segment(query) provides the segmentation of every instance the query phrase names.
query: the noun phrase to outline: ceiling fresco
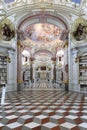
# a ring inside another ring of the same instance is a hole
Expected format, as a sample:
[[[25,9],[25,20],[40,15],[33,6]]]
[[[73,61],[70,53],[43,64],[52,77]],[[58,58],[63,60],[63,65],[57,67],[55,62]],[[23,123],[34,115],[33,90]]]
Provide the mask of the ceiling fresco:
[[[62,32],[60,28],[52,24],[44,23],[36,23],[38,24],[34,24],[27,27],[25,31],[26,36],[30,39],[36,42],[50,42],[56,39],[59,39],[61,35]]]

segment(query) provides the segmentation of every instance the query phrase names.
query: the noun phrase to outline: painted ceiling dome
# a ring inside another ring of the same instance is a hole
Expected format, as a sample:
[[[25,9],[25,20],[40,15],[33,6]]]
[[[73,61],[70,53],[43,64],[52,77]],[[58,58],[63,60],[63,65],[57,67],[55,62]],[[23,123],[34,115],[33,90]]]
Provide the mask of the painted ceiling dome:
[[[50,42],[56,39],[59,39],[61,34],[61,29],[58,27],[52,24],[46,23],[37,23],[39,24],[34,24],[30,26],[27,27],[25,31],[26,36],[32,40],[38,42]]]

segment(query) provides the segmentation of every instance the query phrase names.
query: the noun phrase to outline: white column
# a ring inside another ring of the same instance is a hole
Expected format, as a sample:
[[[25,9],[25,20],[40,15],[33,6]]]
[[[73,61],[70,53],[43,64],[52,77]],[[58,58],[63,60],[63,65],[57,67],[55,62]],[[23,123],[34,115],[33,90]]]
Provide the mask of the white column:
[[[77,49],[74,49],[72,50],[72,89],[73,91],[80,91],[80,88],[79,88],[79,82],[78,82],[79,81],[79,60],[77,58],[78,57],[78,50]],[[76,59],[77,59],[77,60]]]
[[[54,78],[54,64],[52,64],[51,73],[51,82]]]
[[[32,64],[33,74],[33,78],[35,83],[35,64]]]
[[[16,51],[15,51],[9,50],[11,51],[8,51],[11,62],[9,62],[11,63],[7,62],[7,91],[10,91],[17,90],[17,58]]]
[[[68,44],[69,42],[68,47],[68,63],[69,69],[68,67],[69,74],[68,72],[69,76],[68,74],[69,80],[69,90],[72,90],[72,58],[71,49],[71,45],[70,34],[69,32],[68,39]]]
[[[4,105],[5,103],[5,96],[6,90],[6,86],[3,86],[2,88],[2,92],[1,101],[1,105]]]
[[[67,83],[68,83],[68,71],[67,73],[65,69],[67,69],[65,67],[67,66],[68,68],[68,49],[67,45],[65,45],[66,47],[64,49],[64,82]]]
[[[69,91],[69,74],[68,76],[69,72],[68,66],[69,68],[68,61],[68,50],[69,42],[67,37],[64,42],[63,48],[64,50],[64,58],[63,71],[63,82],[65,87],[65,91]],[[65,34],[68,35],[70,34]]]
[[[64,44],[64,61],[63,74],[63,80],[65,88],[65,91],[68,91],[69,90],[68,81],[68,40],[66,40]]]

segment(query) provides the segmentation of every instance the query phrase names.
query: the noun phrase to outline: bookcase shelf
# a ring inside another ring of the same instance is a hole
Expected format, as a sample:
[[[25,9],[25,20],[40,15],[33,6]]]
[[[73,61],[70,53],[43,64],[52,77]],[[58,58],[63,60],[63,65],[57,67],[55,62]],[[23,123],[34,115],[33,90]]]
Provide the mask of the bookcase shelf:
[[[4,84],[2,83],[6,84],[7,82],[7,60],[6,62],[5,57],[1,56],[0,57],[0,84]]]
[[[79,61],[79,79],[80,87],[80,91],[87,92],[87,54],[85,55],[80,56]]]

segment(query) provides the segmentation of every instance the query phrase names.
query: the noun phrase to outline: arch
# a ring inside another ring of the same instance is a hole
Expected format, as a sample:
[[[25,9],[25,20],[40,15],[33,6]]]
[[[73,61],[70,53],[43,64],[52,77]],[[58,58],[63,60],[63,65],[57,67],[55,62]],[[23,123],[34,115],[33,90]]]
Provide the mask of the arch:
[[[26,33],[25,33],[27,28],[32,25],[40,23],[45,23],[52,24],[60,28],[61,30],[61,34],[59,39],[61,39],[61,40],[65,38],[65,32],[68,30],[69,26],[68,21],[66,19],[63,15],[57,14],[55,17],[55,14],[51,13],[51,14],[48,12],[38,12],[34,14],[32,13],[33,14],[29,16],[25,15],[23,17],[19,19],[18,24],[17,26],[18,30],[23,31],[26,38]]]
[[[25,50],[29,52],[30,57],[31,57],[31,53],[29,47],[24,47],[22,51],[23,52]]]
[[[40,53],[46,53],[51,57],[53,57],[53,53],[51,51],[47,50],[40,50],[36,51],[33,55],[34,58],[35,56],[36,55]]]
[[[19,21],[18,25],[18,29],[22,30],[21,29],[23,30],[28,26],[33,24],[40,23],[42,22],[43,24],[43,21],[41,21],[41,17],[44,17],[45,19],[44,23],[45,22],[46,23],[54,24],[56,26],[61,26],[61,28],[65,30],[68,29],[68,22],[67,21],[62,15],[58,14],[58,16],[54,16],[54,14],[50,14],[47,12],[42,13],[33,14],[30,16],[26,16],[28,15],[23,16]],[[26,27],[25,25],[26,23]]]

